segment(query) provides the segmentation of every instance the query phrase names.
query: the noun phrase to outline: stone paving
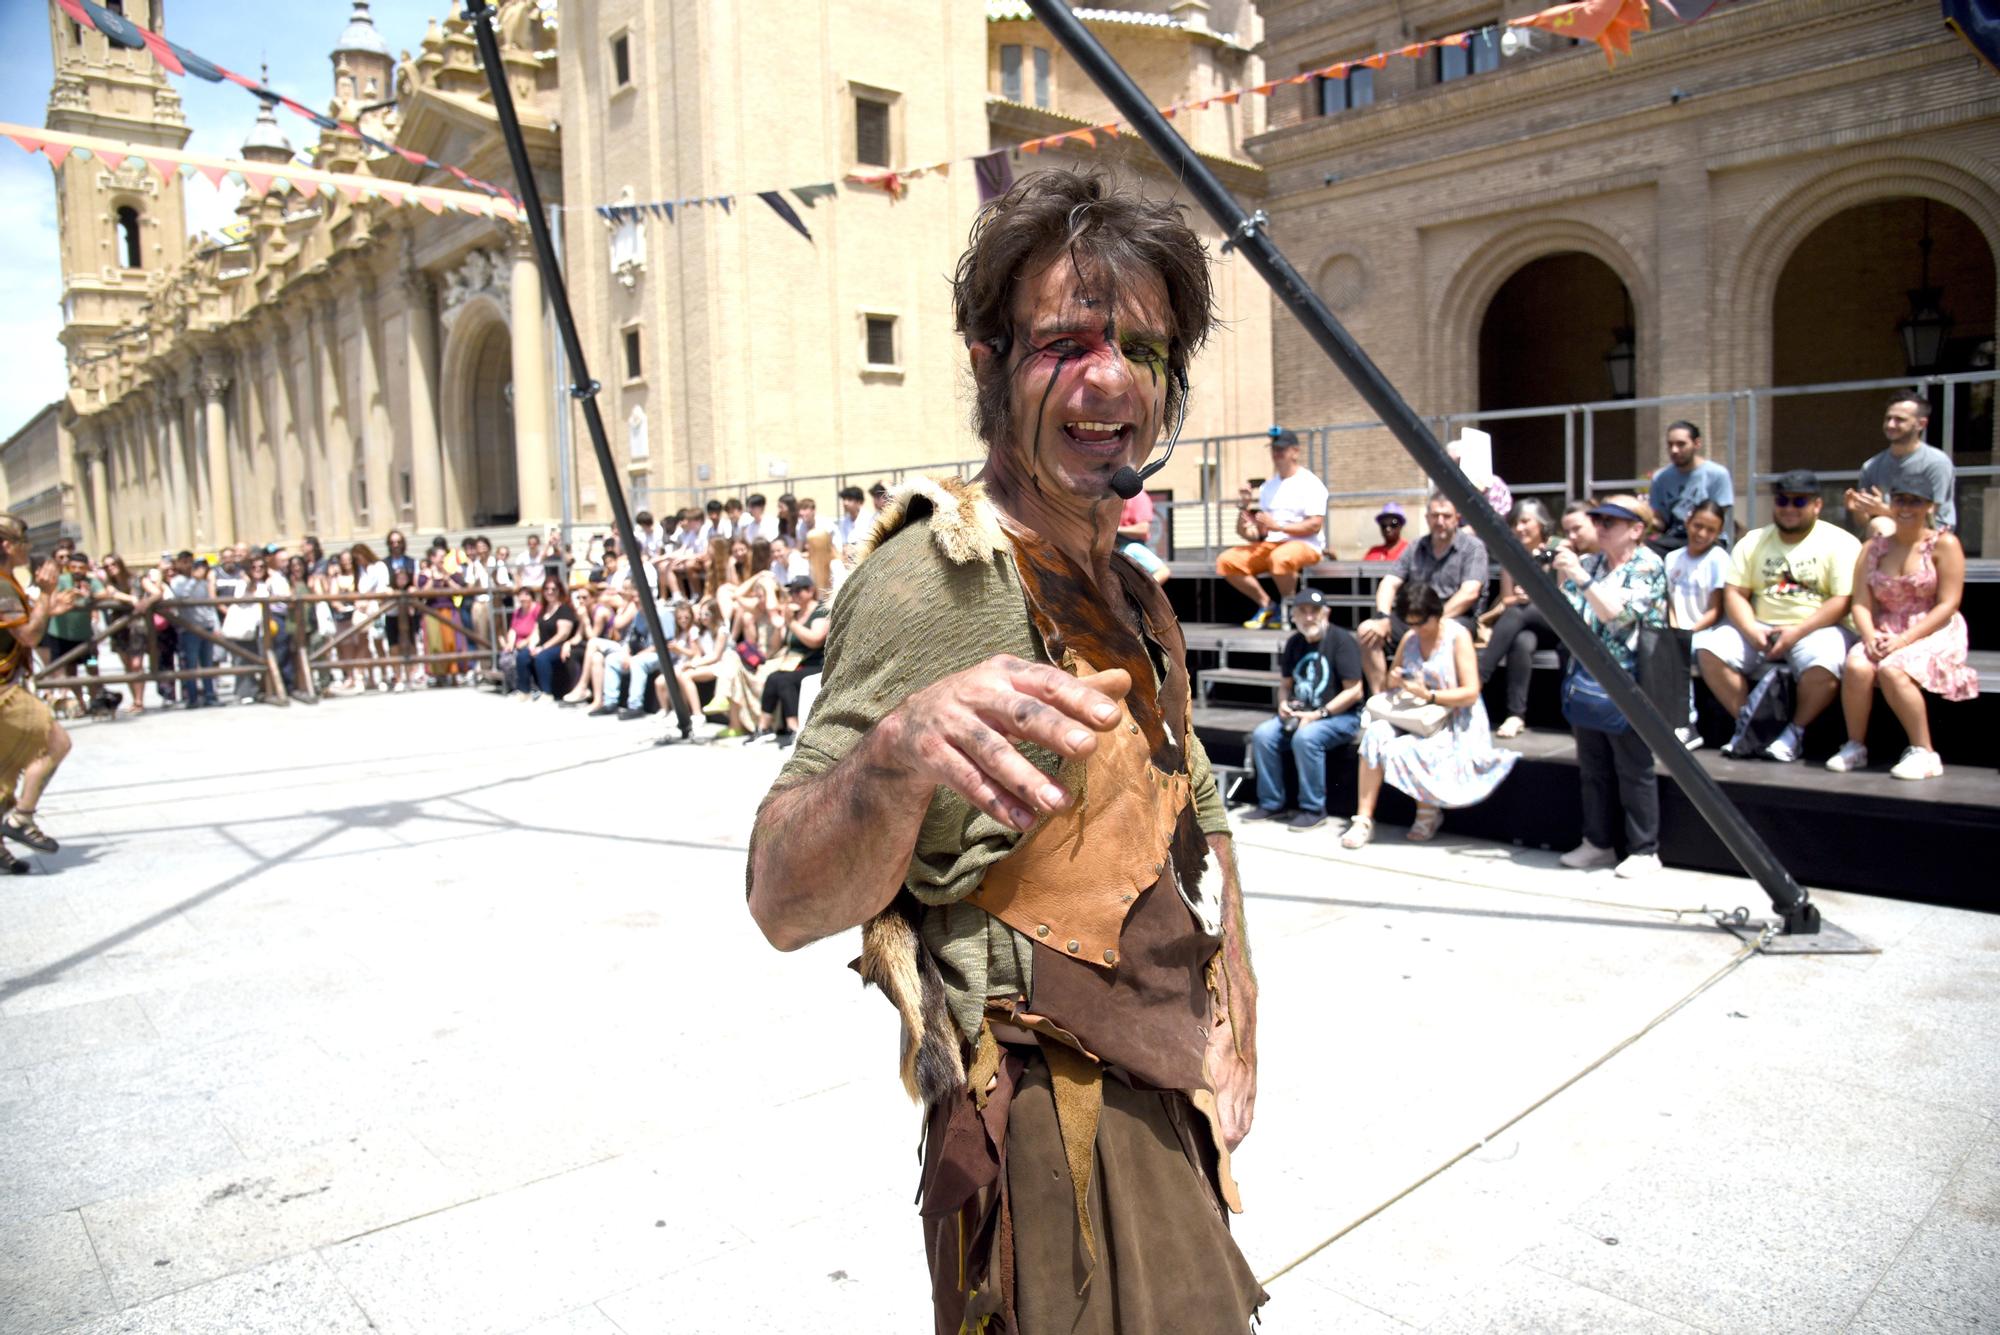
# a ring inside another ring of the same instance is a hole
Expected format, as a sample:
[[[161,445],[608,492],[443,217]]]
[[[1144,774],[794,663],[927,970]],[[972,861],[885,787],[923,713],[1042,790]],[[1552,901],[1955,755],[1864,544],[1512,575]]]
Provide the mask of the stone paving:
[[[893,1016],[846,971],[852,939],[777,955],[742,910],[742,855],[753,805],[779,762],[769,747],[651,748],[652,729],[457,691],[147,718],[86,729],[43,814],[64,847],[0,894],[0,1333],[557,1334],[929,1330],[913,1207],[917,1121],[893,1075]],[[1739,943],[1683,909],[1763,904],[1747,881],[1670,873],[1642,886],[1554,869],[1553,857],[1448,837],[1415,849],[1393,828],[1360,855],[1339,851],[1335,825],[1304,836],[1252,827],[1240,842],[1264,1006],[1260,1116],[1236,1164],[1248,1207],[1237,1236],[1271,1292],[1264,1332],[1975,1331],[2000,1325],[2000,919],[1893,901],[1822,894],[1827,916],[1883,948],[1876,956],[1737,959]],[[1599,1061],[1719,973],[1719,980],[1608,1060]]]

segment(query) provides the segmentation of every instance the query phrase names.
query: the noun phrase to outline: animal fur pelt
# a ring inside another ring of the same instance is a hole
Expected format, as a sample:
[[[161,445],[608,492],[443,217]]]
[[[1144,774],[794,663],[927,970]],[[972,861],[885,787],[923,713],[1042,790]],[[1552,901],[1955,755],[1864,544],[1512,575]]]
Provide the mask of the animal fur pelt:
[[[957,565],[986,560],[992,552],[1008,550],[1008,541],[1001,527],[997,510],[987,498],[983,484],[950,477],[919,476],[894,491],[878,517],[870,535],[862,544],[856,560],[864,560],[869,553],[909,523],[929,514],[931,535],[944,555]]]
[[[902,1021],[899,1067],[904,1086],[912,1099],[929,1106],[963,1088],[966,1080],[959,1035],[950,1015],[939,970],[922,943],[917,922],[922,906],[904,893],[889,908],[863,925],[863,952],[853,965],[865,982],[879,988],[897,1009]]]

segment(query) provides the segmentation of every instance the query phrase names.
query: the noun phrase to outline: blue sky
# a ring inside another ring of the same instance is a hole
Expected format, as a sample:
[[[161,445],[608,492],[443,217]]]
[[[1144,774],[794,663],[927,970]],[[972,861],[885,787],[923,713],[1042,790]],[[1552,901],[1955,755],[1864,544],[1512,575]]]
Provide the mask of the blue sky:
[[[0,375],[0,439],[4,439],[65,388],[64,364],[59,342],[61,281],[52,174],[46,158],[0,141],[0,338],[7,368]],[[166,6],[168,35],[185,47],[227,67],[252,75],[268,59],[271,86],[309,106],[323,109],[332,96],[329,54],[352,10],[350,0],[290,0],[284,5],[250,9],[235,0],[175,0]],[[0,0],[0,121],[38,127],[44,123],[47,97],[53,80],[48,14],[56,8],[49,0]],[[233,157],[257,112],[256,98],[236,85],[167,76],[180,90],[191,134],[188,150]],[[449,0],[374,0],[373,19],[392,52],[417,48],[430,18],[450,12]],[[236,191],[218,191],[199,176],[185,183],[189,231],[212,230],[235,220]],[[280,108],[279,126],[300,147],[317,134],[309,122]]]

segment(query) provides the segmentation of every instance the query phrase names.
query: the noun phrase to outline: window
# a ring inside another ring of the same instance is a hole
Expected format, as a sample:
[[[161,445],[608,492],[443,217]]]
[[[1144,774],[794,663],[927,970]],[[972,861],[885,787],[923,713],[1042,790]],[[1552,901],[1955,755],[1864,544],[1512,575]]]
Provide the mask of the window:
[[[1370,105],[1374,102],[1374,69],[1356,65],[1348,70],[1345,78],[1330,78],[1322,76],[1315,80],[1317,114],[1323,116]]]
[[[855,102],[856,146],[856,160],[859,164],[884,167],[890,166],[890,108],[887,102],[858,95]]]
[[[864,360],[868,367],[893,367],[897,366],[896,331],[896,317],[887,315],[868,314],[865,318],[865,337]]]
[[[1051,104],[1051,54],[1048,49],[1038,47],[1032,48],[1034,76],[1034,105],[1040,108],[1049,108]]]
[[[622,88],[630,86],[632,82],[630,34],[620,33],[611,39],[611,58],[614,88]]]
[[[626,381],[636,381],[643,378],[641,331],[637,327],[625,329],[622,333],[622,341],[625,377]]]
[[[119,207],[116,214],[119,250],[124,268],[133,269],[143,268],[140,219],[137,209],[129,205]]]
[[[1016,102],[1023,102],[1022,56],[1023,48],[1019,45],[1000,46],[1000,93],[1005,100]]]
[[[1467,44],[1463,47],[1446,46],[1435,49],[1434,82],[1445,83],[1496,70],[1500,63],[1500,25],[1490,24],[1470,32]]]

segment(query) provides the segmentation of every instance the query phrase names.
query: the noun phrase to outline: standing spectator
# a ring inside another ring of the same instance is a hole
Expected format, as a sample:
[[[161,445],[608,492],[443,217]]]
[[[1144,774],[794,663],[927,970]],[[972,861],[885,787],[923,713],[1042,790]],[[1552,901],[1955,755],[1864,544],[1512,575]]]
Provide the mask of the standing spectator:
[[[1421,703],[1443,705],[1449,712],[1448,724],[1429,736],[1399,730],[1386,720],[1372,720],[1362,729],[1357,814],[1340,841],[1343,848],[1358,849],[1371,841],[1380,789],[1385,781],[1416,800],[1418,813],[1406,837],[1419,843],[1432,839],[1440,828],[1443,808],[1472,806],[1486,799],[1511,771],[1519,754],[1493,745],[1480,693],[1472,633],[1443,613],[1445,602],[1432,584],[1418,581],[1399,586],[1393,611],[1396,623],[1408,627],[1400,639],[1396,667],[1385,679],[1389,691],[1406,691]]]
[[[107,608],[106,616],[115,622],[122,620],[126,623],[106,636],[107,643],[128,676],[144,677],[147,653],[151,636],[151,608],[154,600],[144,583],[134,577],[122,556],[112,553],[103,558],[102,600]],[[139,680],[131,683],[132,702],[120,712],[132,714],[143,713],[146,682]]]
[[[398,660],[385,672],[385,679],[390,680],[390,692],[401,692],[422,679],[421,667],[413,668],[411,656],[421,642],[419,624],[422,619],[414,596],[415,578],[410,566],[390,567],[388,592],[397,596],[387,600],[389,610],[383,617],[385,655]]]
[[[1669,594],[1669,623],[1681,644],[1682,655],[1693,664],[1693,636],[1722,622],[1724,593],[1730,569],[1728,554],[1720,543],[1726,511],[1714,500],[1703,500],[1695,505],[1684,518],[1686,545],[1672,552],[1665,562]],[[1694,696],[1690,676],[1687,723],[1675,731],[1688,750],[1697,750],[1704,744],[1697,729]]]
[[[1703,680],[1732,719],[1740,715],[1748,696],[1750,682],[1783,660],[1797,676],[1796,705],[1792,724],[1764,750],[1765,757],[1785,763],[1799,759],[1804,728],[1835,701],[1851,638],[1844,629],[1860,545],[1850,533],[1819,521],[1822,504],[1819,480],[1810,470],[1792,470],[1777,478],[1772,496],[1774,524],[1748,533],[1733,549],[1722,622],[1694,636],[1693,645]]]
[[[214,577],[204,561],[198,568],[192,552],[183,550],[174,559],[174,573],[167,585],[171,598],[177,601],[208,600],[216,597]],[[192,631],[183,631],[179,637],[177,661],[182,668],[203,669],[214,666],[214,641]],[[218,704],[214,676],[187,680],[184,707],[190,709]],[[209,604],[179,609],[188,626],[212,635],[219,632],[217,609]]]
[[[307,535],[301,540],[302,554],[306,561],[308,578],[317,577],[326,574],[329,563],[320,540],[317,536]]]
[[[1332,625],[1325,595],[1309,589],[1295,599],[1292,611],[1297,628],[1287,641],[1280,657],[1281,697],[1277,715],[1257,725],[1249,742],[1255,758],[1257,805],[1243,820],[1275,820],[1286,814],[1285,768],[1288,753],[1295,766],[1298,807],[1289,827],[1295,831],[1307,831],[1325,822],[1326,755],[1352,742],[1361,731],[1364,685],[1359,647],[1351,633]]]
[[[365,543],[357,543],[351,548],[356,566],[357,616],[368,620],[369,657],[387,657],[389,625],[385,616],[376,615],[383,604],[381,600],[370,599],[368,595],[388,592],[392,586],[392,579],[386,562],[378,558]],[[375,668],[371,665],[363,674],[365,683],[370,690],[375,688]],[[390,679],[390,672],[384,668],[381,681],[386,690]]]
[[[317,617],[327,608],[326,604],[298,600],[298,596],[317,592],[309,561],[302,553],[288,557],[281,575],[274,571],[274,579],[281,578],[295,599],[288,604],[274,604],[272,614],[277,657],[289,689],[296,690],[313,685],[308,656],[322,638]]]
[[[361,693],[365,688],[365,672],[354,665],[356,660],[367,656],[366,632],[351,634],[358,607],[359,572],[356,547],[339,552],[329,567],[326,584],[329,601],[326,605],[333,627],[335,663],[344,665],[327,693],[340,695]]]
[[[1662,528],[1659,537],[1650,544],[1662,555],[1688,545],[1687,520],[1697,506],[1707,503],[1718,508],[1726,532],[1729,509],[1733,506],[1733,483],[1727,468],[1702,458],[1701,429],[1691,421],[1681,420],[1671,423],[1666,432],[1666,446],[1671,464],[1655,472],[1649,487],[1648,502]]]
[[[1269,573],[1284,604],[1288,604],[1296,590],[1300,573],[1319,561],[1324,553],[1324,526],[1328,492],[1323,482],[1300,462],[1300,442],[1294,432],[1273,427],[1270,440],[1273,476],[1265,480],[1254,498],[1247,485],[1240,490],[1237,531],[1246,544],[1228,549],[1217,559],[1216,572],[1258,604],[1258,612],[1243,625],[1251,630],[1283,625],[1283,606],[1275,606],[1257,578]]]
[[[504,587],[507,577],[504,567],[494,558],[490,541],[481,534],[469,542],[469,559],[458,574],[468,592],[464,600],[466,623],[474,637],[469,647],[477,653],[477,645],[493,645],[496,616],[497,589]]]
[[[169,597],[170,584],[175,572],[173,552],[163,552],[156,567],[147,571],[144,577],[145,589],[152,602],[152,609],[148,615],[151,664],[155,674],[174,671],[178,663],[179,636],[178,627],[164,613],[162,605]],[[162,705],[177,703],[182,694],[178,682],[163,678],[156,683]]]
[[[531,531],[526,535],[523,550],[514,557],[514,582],[517,587],[526,589],[538,587],[543,573],[543,556],[540,535]]]
[[[1356,632],[1362,650],[1364,672],[1371,692],[1379,691],[1387,674],[1386,655],[1389,649],[1403,642],[1407,628],[1394,611],[1399,591],[1408,584],[1421,583],[1437,593],[1445,617],[1458,623],[1470,639],[1474,634],[1475,616],[1488,571],[1488,555],[1482,541],[1462,527],[1455,504],[1442,495],[1433,495],[1426,505],[1427,538],[1410,544],[1376,588],[1376,616],[1361,623]],[[1464,679],[1477,684],[1476,666]]]
[[[421,591],[433,595],[424,602],[436,615],[423,617],[425,656],[429,657],[455,655],[462,651],[463,646],[455,623],[453,594],[464,587],[460,576],[449,571],[444,548],[432,547],[415,586]],[[456,657],[445,657],[442,661],[426,664],[426,678],[431,685],[456,686],[464,663]]]
[[[1171,577],[1170,567],[1151,547],[1150,542],[1155,510],[1153,499],[1143,488],[1130,498],[1123,500],[1115,545],[1115,549],[1137,565],[1158,583],[1164,585]]]
[[[86,554],[72,549],[64,553],[56,586],[57,594],[74,588],[79,593],[70,610],[50,616],[42,639],[45,667],[78,650],[85,651],[62,670],[63,675],[82,677],[88,671],[95,676],[95,650],[89,647],[94,629],[92,609],[103,594],[103,583],[91,573],[91,564]],[[72,687],[79,716],[89,713],[89,700],[84,686]]]
[[[1876,689],[1880,690],[1908,737],[1909,745],[1890,772],[1897,779],[1920,780],[1941,777],[1944,765],[1931,743],[1925,691],[1950,700],[1968,700],[1978,695],[1978,673],[1968,663],[1968,630],[1960,609],[1964,590],[1965,554],[1957,535],[1934,527],[1935,497],[1925,494],[1933,480],[1914,470],[1903,473],[1889,503],[1895,526],[1891,534],[1872,537],[1864,546],[1853,577],[1852,616],[1858,642],[1849,649],[1841,690],[1848,740],[1826,766],[1839,773],[1867,767],[1866,734]]]
[[[261,660],[260,632],[262,625],[261,610],[257,604],[245,601],[233,603],[222,609],[221,635],[240,651],[230,656],[239,670],[234,679],[233,698],[238,705],[254,704],[260,692],[261,668],[243,666]],[[269,578],[264,556],[259,554],[245,563],[238,560],[234,549],[225,549],[227,558],[213,581],[214,596],[223,599],[245,599],[249,597],[254,583]]]
[[[1491,631],[1486,645],[1479,651],[1478,664],[1482,686],[1502,667],[1506,667],[1505,694],[1507,714],[1493,733],[1497,739],[1512,739],[1524,730],[1535,653],[1542,643],[1555,644],[1558,638],[1524,590],[1504,567],[1499,575],[1499,597],[1477,620]],[[1517,504],[1512,523],[1515,534],[1546,569],[1557,553],[1551,548],[1552,522],[1543,504],[1531,498]]]
[[[413,583],[417,572],[417,560],[408,552],[406,536],[399,530],[391,530],[386,537],[386,554],[383,558],[388,571],[392,577],[400,570],[407,571]]]
[[[1382,541],[1368,548],[1363,557],[1364,562],[1392,562],[1400,559],[1409,544],[1404,534],[1406,515],[1402,506],[1393,500],[1385,503],[1374,519]]]
[[[541,583],[537,623],[526,645],[516,651],[516,688],[529,701],[555,692],[565,679],[564,666],[579,632],[579,621],[563,580],[555,574],[547,574]]]
[[[858,546],[869,536],[874,521],[872,515],[864,519],[862,512],[866,494],[856,485],[842,487],[838,494],[840,513],[832,520],[833,538],[836,554],[843,563],[851,566],[858,555]]]
[[[1615,865],[1618,877],[1635,878],[1659,871],[1659,801],[1653,754],[1622,715],[1571,720],[1581,778],[1583,840],[1559,860],[1565,868],[1588,869]],[[1566,598],[1623,669],[1636,675],[1641,626],[1664,627],[1667,584],[1663,561],[1643,541],[1653,518],[1650,507],[1632,495],[1613,495],[1589,511],[1596,524],[1598,552],[1584,558],[1567,549],[1557,552],[1553,565]],[[1620,862],[1615,851],[1617,816],[1622,811],[1627,856]]]
[[[1897,523],[1890,501],[1897,491],[1931,498],[1935,504],[1934,524],[1940,531],[1953,532],[1957,529],[1954,499],[1955,481],[1951,456],[1924,441],[1931,413],[1929,401],[1921,392],[1912,391],[1895,395],[1886,405],[1882,431],[1889,445],[1862,465],[1858,486],[1844,493],[1848,514],[1864,522],[1868,536],[1887,536],[1895,531]]]

